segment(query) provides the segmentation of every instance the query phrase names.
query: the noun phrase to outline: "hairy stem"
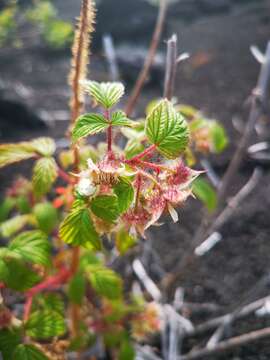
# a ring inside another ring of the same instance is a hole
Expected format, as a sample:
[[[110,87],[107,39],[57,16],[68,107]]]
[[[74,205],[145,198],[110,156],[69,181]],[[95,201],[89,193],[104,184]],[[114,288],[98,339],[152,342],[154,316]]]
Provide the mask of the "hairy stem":
[[[160,0],[159,11],[155,28],[152,38],[148,53],[143,66],[130,97],[127,103],[125,111],[129,117],[132,113],[148,76],[155,57],[165,22],[167,9],[167,0]]]
[[[153,154],[153,153],[156,149],[156,145],[152,145],[139,154],[130,159],[127,160],[127,163],[134,163],[140,160],[145,157]]]

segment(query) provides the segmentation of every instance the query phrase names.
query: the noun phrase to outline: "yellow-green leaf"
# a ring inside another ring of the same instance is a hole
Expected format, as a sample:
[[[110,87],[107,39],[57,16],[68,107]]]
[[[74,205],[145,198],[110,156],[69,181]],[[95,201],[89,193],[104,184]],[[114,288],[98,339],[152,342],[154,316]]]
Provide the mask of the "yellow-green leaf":
[[[82,246],[89,248],[89,247],[97,250],[101,250],[101,242],[99,237],[94,227],[91,217],[89,209],[82,207],[77,208],[73,208],[61,224],[59,232],[60,238],[65,242],[72,245],[77,246],[81,245]]]
[[[99,114],[89,113],[90,114],[86,114],[79,117],[76,122],[74,128],[72,132],[72,138],[73,142],[75,142],[82,138],[87,136],[96,134],[108,128],[109,124],[103,116]]]
[[[56,163],[54,159],[51,157],[45,157],[40,159],[35,163],[35,165],[33,171],[33,178],[32,178],[34,190],[36,196],[39,197],[49,192],[51,188],[57,177],[58,172],[58,168]]]
[[[217,195],[215,190],[209,183],[209,182],[204,179],[200,178],[198,178],[193,181],[192,186],[192,190],[196,197],[200,199],[210,212],[215,210],[217,205]]]
[[[117,103],[118,103],[121,98],[124,94],[124,89],[125,91],[123,84],[119,82],[106,82],[108,83],[103,82],[99,83],[94,81],[89,81],[85,82],[85,89],[94,99],[97,103],[108,109],[115,105]]]

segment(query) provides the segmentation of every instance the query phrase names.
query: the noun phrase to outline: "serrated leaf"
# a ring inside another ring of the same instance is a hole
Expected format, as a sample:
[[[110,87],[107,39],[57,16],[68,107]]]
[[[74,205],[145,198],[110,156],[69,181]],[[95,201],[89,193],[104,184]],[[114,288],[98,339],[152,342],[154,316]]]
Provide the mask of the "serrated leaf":
[[[91,285],[98,294],[112,300],[121,297],[122,293],[122,281],[120,277],[111,269],[100,266],[88,266],[86,272],[88,277],[90,281]]]
[[[136,123],[127,118],[127,115],[122,111],[117,111],[113,113],[111,117],[111,124],[114,126],[119,126],[134,127]]]
[[[13,240],[11,242],[8,248],[13,253],[17,254],[26,261],[31,263],[38,264],[45,266],[48,266],[50,263],[50,251],[51,247],[49,243],[48,239],[46,235],[40,231],[35,230],[33,231],[28,231],[24,232],[19,235]]]
[[[49,192],[51,188],[57,177],[58,171],[57,165],[54,159],[50,157],[46,157],[39,159],[35,164],[33,171],[33,180],[32,178],[34,190],[36,196],[39,197]]]
[[[39,309],[49,311],[55,311],[62,315],[64,315],[65,307],[64,301],[61,295],[59,294],[51,293],[48,293],[44,294],[39,294],[39,295],[35,297],[32,309],[38,310]]]
[[[98,217],[108,222],[114,222],[119,216],[119,211],[118,200],[116,196],[102,195],[100,195],[92,199],[90,206],[91,207],[91,211]]]
[[[18,291],[25,291],[31,288],[40,281],[40,276],[32,270],[30,266],[26,265],[21,259],[11,258],[13,257],[9,257],[0,262],[0,266],[2,269],[0,272],[4,277],[0,279],[0,280],[6,284],[8,288]],[[3,265],[5,266],[5,270],[3,272]]]
[[[17,330],[13,329],[1,329],[0,332],[0,354],[2,354],[3,358],[3,360],[10,360],[15,349],[17,345],[19,345],[21,341],[21,332],[18,328]]]
[[[220,153],[227,147],[228,143],[228,138],[226,134],[225,130],[221,125],[216,122],[212,122],[210,129],[211,138],[212,142],[212,149],[214,152],[219,154]]]
[[[205,180],[201,178],[198,178],[192,182],[192,190],[196,197],[198,197],[203,203],[207,208],[209,211],[213,211],[216,209],[217,203],[217,195],[215,189]]]
[[[38,154],[39,154],[46,157],[51,157],[54,153],[56,149],[55,141],[51,138],[47,137],[40,137],[31,141],[32,146]]]
[[[114,187],[113,189],[118,198],[118,206],[120,213],[122,213],[126,211],[130,206],[133,201],[134,197],[134,190],[132,185],[128,179],[123,177],[120,177],[118,182]]]
[[[51,233],[57,224],[58,220],[58,213],[51,203],[47,202],[43,202],[34,206],[33,213],[36,218],[38,225],[40,229],[41,230],[47,234]]]
[[[56,311],[46,310],[36,311],[33,313],[31,315],[25,326],[27,335],[35,339],[45,340],[54,337],[58,337],[64,335],[66,332],[66,326],[64,318],[60,313]]]
[[[94,98],[97,103],[103,106],[108,109],[115,105],[117,103],[118,103],[121,98],[124,94],[124,89],[125,91],[123,84],[119,82],[109,82],[105,83],[105,82],[100,83],[93,81],[87,81],[85,84],[85,88],[88,93]]]
[[[183,117],[178,113],[177,113],[172,104],[166,99],[160,102],[152,111],[148,116],[146,120],[146,129],[145,127],[146,134],[150,143],[156,145],[158,150],[161,154],[167,158],[173,159],[179,156],[186,148],[188,144],[189,140],[189,132],[187,123]]]
[[[1,233],[3,237],[9,237],[13,235],[25,227],[26,224],[32,220],[32,216],[30,215],[18,215],[14,217],[1,223],[0,228],[0,233]]]
[[[36,156],[36,154],[31,144],[32,143],[24,142],[19,142],[21,143],[13,144],[6,144],[0,145],[0,168],[10,164],[29,159],[35,156]]]
[[[91,113],[80,116],[76,122],[74,127],[72,131],[72,138],[73,142],[75,142],[82,138],[87,136],[96,134],[108,128],[109,124],[107,120],[101,115],[99,114],[98,114]]]
[[[12,356],[12,360],[49,360],[47,356],[34,346],[33,345],[25,344],[19,344],[15,349]]]
[[[132,236],[123,228],[116,233],[116,245],[117,249],[121,255],[124,255],[128,250],[136,245],[137,241],[133,236]]]
[[[79,208],[74,207],[69,215],[65,218],[60,227],[59,234],[61,239],[65,242],[72,245],[77,246],[82,245],[80,246],[89,247],[97,250],[101,250],[101,242],[99,237],[94,227],[89,210],[83,207]]]
[[[86,282],[85,278],[83,274],[79,272],[80,273],[75,274],[75,275],[71,280],[69,284],[68,294],[71,301],[73,303],[78,304],[76,305],[81,305],[85,293],[86,287]]]

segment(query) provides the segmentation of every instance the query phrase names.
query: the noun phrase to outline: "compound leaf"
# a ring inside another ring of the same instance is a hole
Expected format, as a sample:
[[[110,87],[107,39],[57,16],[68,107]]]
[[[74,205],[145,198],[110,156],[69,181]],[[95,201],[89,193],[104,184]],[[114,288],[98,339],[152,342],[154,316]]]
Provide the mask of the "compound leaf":
[[[92,211],[97,217],[109,222],[113,222],[118,218],[119,214],[119,209],[118,200],[116,196],[102,195],[100,195],[92,199],[90,206]]]
[[[99,83],[94,81],[87,81],[85,84],[85,88],[88,93],[92,96],[97,103],[108,109],[115,105],[117,103],[118,103],[121,98],[124,94],[124,89],[125,91],[123,84],[119,82],[106,82],[108,83],[103,82]]]
[[[55,161],[52,157],[45,157],[40,159],[36,162],[36,163],[33,170],[33,180],[32,178],[33,183],[34,191],[37,197],[39,197],[49,192],[51,188],[57,177],[58,171],[57,165]]]
[[[121,297],[122,293],[122,281],[120,277],[111,269],[100,266],[89,266],[86,270],[89,279],[92,286],[96,292],[100,295],[112,300]]]
[[[25,344],[19,344],[15,349],[13,353],[12,360],[49,360],[47,356],[34,346],[33,345]]]
[[[74,207],[61,224],[59,234],[62,240],[67,243],[76,246],[81,245],[87,247],[93,248],[97,250],[101,250],[101,244],[100,239],[94,227],[91,217],[90,212],[87,208],[81,207]]]
[[[121,177],[118,182],[114,187],[114,193],[117,195],[118,199],[118,205],[120,213],[122,213],[126,211],[129,207],[133,201],[134,197],[134,190],[131,183],[130,183],[128,179]]]
[[[50,263],[50,256],[49,258],[51,248],[48,239],[46,235],[40,231],[36,230],[28,231],[24,232],[19,235],[13,240],[11,242],[8,248],[11,252],[19,255],[23,259],[28,262],[45,266],[48,266]]]
[[[64,335],[66,331],[66,326],[65,321],[63,315],[56,311],[48,310],[42,310],[40,311],[36,311],[32,313],[29,319],[26,324],[26,331],[27,335],[35,339],[39,339],[43,340]]]
[[[82,138],[87,136],[96,134],[108,128],[109,124],[108,122],[103,116],[99,114],[98,114],[91,113],[80,116],[76,122],[74,128],[72,132],[72,138],[73,142],[75,142]]]

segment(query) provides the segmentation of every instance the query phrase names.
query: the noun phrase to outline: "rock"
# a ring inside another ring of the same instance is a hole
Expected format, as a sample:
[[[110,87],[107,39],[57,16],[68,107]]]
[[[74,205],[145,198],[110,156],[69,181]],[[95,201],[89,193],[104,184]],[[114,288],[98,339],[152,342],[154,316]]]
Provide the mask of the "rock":
[[[139,73],[144,63],[148,50],[146,47],[138,46],[133,46],[128,44],[124,44],[116,47],[116,55],[117,61],[121,70],[121,77],[125,79],[128,82],[133,82],[136,80]],[[165,58],[165,54],[161,52],[158,52],[155,57],[154,61],[148,81],[152,85],[159,83],[161,79],[163,79],[164,74]]]
[[[45,123],[34,113],[30,111],[28,107],[21,103],[10,100],[0,99],[0,138],[4,138],[11,137],[15,132],[16,134],[20,131],[41,129],[46,127]]]
[[[217,13],[228,12],[226,11],[230,10],[231,6],[232,5],[231,0],[197,0],[197,5],[199,9],[203,12],[208,14]]]

